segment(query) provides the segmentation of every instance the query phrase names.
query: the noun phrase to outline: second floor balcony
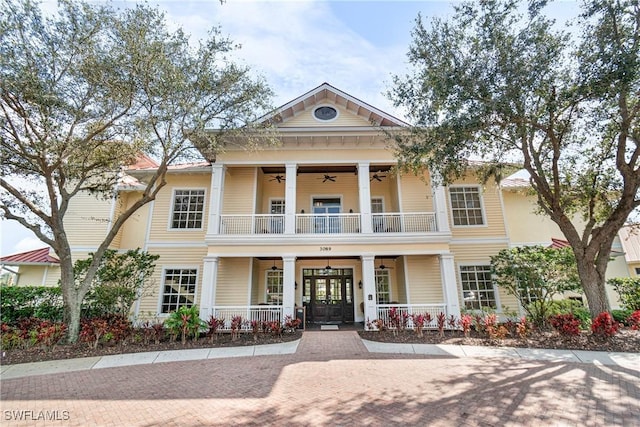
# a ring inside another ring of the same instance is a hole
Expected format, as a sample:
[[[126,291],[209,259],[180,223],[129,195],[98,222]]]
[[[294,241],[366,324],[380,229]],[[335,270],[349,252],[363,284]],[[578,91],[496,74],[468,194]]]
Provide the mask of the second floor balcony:
[[[223,215],[220,218],[219,235],[276,235],[291,234],[314,235],[359,234],[366,233],[369,229],[373,233],[433,233],[438,232],[436,217],[434,212],[419,212],[417,213],[393,213],[373,214],[366,216],[356,213],[322,214],[296,214],[294,231],[287,233],[286,218],[284,214]],[[369,222],[369,227],[363,227],[365,221]]]

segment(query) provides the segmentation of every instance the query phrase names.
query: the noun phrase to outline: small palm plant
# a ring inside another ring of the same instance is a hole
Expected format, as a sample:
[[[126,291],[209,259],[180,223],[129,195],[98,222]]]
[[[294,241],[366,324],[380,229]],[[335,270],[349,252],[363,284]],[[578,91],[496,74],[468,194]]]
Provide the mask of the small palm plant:
[[[165,323],[166,326],[174,335],[181,334],[181,340],[183,345],[185,345],[188,336],[192,335],[197,339],[200,329],[204,326],[203,322],[199,317],[199,311],[197,306],[193,306],[189,307],[185,306],[181,306],[175,311],[170,314]]]

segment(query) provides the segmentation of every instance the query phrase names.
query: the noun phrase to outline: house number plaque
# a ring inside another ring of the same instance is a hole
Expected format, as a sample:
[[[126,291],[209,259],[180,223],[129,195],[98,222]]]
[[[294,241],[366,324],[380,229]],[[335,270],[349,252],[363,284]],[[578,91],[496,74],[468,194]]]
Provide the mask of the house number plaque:
[[[320,251],[331,251],[332,248],[330,247],[325,246],[321,246],[320,249]]]

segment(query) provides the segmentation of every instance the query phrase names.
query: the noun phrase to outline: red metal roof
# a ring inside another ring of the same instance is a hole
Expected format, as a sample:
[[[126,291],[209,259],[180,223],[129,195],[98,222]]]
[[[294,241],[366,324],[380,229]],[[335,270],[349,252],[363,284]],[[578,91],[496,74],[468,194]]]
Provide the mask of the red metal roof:
[[[133,165],[130,165],[127,169],[133,170],[148,169],[154,169],[158,167],[158,164],[152,159],[148,156],[142,153],[138,153],[136,161]]]
[[[59,263],[59,260],[49,254],[50,250],[51,249],[48,247],[43,248],[26,252],[0,257],[0,263],[9,265],[32,264],[40,264]]]
[[[555,238],[551,238],[552,242],[549,248],[558,249],[564,248],[566,247],[570,247],[570,245],[568,241],[560,239]]]

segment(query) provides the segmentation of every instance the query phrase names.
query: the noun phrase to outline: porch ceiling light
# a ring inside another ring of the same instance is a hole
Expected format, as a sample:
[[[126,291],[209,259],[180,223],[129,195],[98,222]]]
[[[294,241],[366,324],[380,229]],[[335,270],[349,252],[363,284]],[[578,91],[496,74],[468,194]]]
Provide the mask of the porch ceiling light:
[[[381,258],[381,263],[379,267],[380,270],[383,270],[387,267],[383,264],[383,260]]]
[[[272,271],[274,271],[278,270],[278,268],[275,264],[275,260],[274,258],[274,263],[272,267],[271,268]]]
[[[327,260],[327,267],[326,265],[325,270],[329,271],[333,269],[332,268],[329,263],[329,260]]]

